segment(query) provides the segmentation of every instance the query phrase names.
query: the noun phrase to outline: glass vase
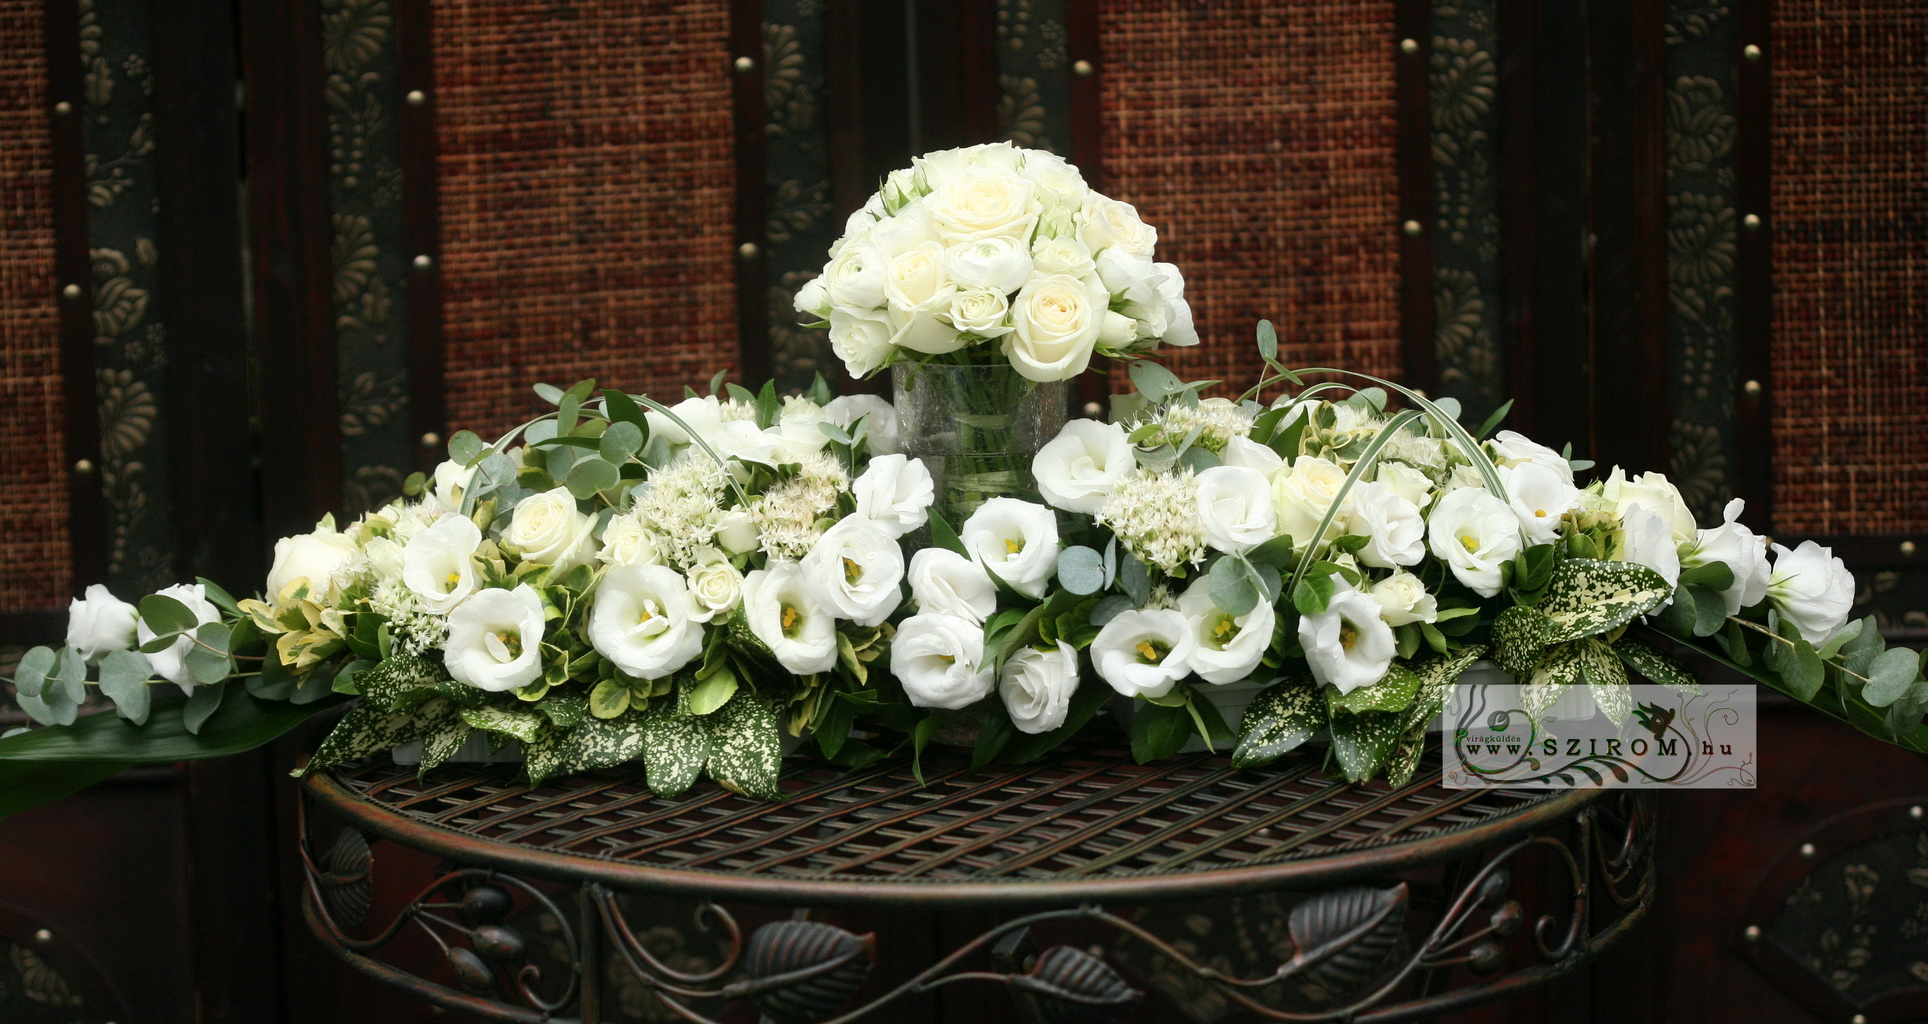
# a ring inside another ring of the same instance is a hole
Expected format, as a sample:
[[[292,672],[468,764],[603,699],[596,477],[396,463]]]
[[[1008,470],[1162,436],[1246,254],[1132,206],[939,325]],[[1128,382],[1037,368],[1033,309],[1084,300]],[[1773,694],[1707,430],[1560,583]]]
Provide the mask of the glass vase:
[[[1018,374],[1006,360],[980,363],[903,362],[891,367],[900,441],[906,455],[923,460],[934,479],[936,508],[955,529],[988,498],[1004,496],[1040,501],[1030,466],[1037,451],[1060,431],[1066,419],[1067,382],[1034,382]]]

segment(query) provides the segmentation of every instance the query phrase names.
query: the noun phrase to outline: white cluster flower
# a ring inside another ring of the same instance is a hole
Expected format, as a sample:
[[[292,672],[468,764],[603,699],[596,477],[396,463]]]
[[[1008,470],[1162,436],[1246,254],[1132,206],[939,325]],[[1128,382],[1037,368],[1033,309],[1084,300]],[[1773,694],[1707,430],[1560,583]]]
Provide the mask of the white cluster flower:
[[[724,471],[705,452],[690,450],[656,473],[637,491],[629,515],[647,530],[649,546],[656,556],[653,560],[684,570],[695,564],[701,551],[711,543],[721,523],[726,481]],[[604,537],[608,545],[610,531],[606,527]]]
[[[367,599],[369,610],[387,620],[393,647],[403,653],[418,655],[442,646],[448,637],[446,617],[432,614],[423,608],[415,593],[398,577],[385,577],[376,582]]]
[[[1149,439],[1146,444],[1179,444],[1195,429],[1200,432],[1192,444],[1215,453],[1223,452],[1231,438],[1249,436],[1254,422],[1253,414],[1230,400],[1221,398],[1208,398],[1195,403],[1174,402],[1162,408],[1153,420],[1160,428],[1156,437]]]
[[[759,533],[763,550],[773,558],[791,561],[799,560],[813,548],[823,531],[820,521],[835,507],[838,497],[850,487],[849,475],[834,458],[817,452],[798,461],[798,472],[794,477],[774,484],[751,504],[749,514]]]
[[[1204,525],[1197,513],[1197,488],[1193,473],[1187,469],[1168,473],[1141,474],[1127,481],[1096,513],[1096,522],[1111,529],[1125,548],[1146,563],[1168,574],[1203,560],[1208,545]]]

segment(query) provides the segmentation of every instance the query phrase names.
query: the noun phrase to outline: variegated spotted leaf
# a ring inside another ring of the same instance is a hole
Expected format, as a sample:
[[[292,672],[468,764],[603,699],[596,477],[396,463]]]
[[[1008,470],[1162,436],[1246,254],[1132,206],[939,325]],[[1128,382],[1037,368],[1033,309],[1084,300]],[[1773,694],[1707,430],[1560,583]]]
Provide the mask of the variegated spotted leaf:
[[[571,772],[616,766],[635,759],[644,754],[648,740],[644,727],[645,713],[632,712],[614,719],[582,717],[574,728],[563,731],[566,737],[569,768]]]
[[[1434,657],[1411,663],[1410,667],[1421,681],[1404,723],[1409,729],[1427,725],[1444,707],[1447,694],[1465,672],[1486,653],[1484,645],[1475,645],[1449,655]]]
[[[669,701],[658,704],[643,716],[626,716],[617,722],[639,717],[638,727],[643,741],[642,750],[650,790],[660,796],[674,798],[687,790],[700,776],[710,757],[711,743],[708,718],[676,714]]]
[[[419,706],[441,694],[438,686],[452,681],[439,665],[417,655],[395,654],[374,668],[359,674],[354,681],[366,702],[374,704],[386,711],[397,712]]]
[[[1624,637],[1612,646],[1614,651],[1626,666],[1651,682],[1669,687],[1683,693],[1692,694],[1701,693],[1698,677],[1683,663],[1648,643],[1631,637]]]
[[[722,708],[703,719],[707,723],[710,745],[708,772],[721,785],[742,795],[769,800],[780,799],[782,795],[777,783],[781,757],[778,723],[773,713],[746,688],[738,691]]]
[[[459,750],[473,732],[472,728],[458,716],[450,715],[442,728],[423,738],[423,750],[418,767],[418,780],[426,776],[428,772],[445,763]]]
[[[1240,736],[1231,758],[1235,768],[1250,768],[1268,763],[1299,747],[1326,727],[1326,712],[1320,691],[1309,675],[1300,674],[1283,680],[1261,691],[1247,707],[1240,724]]]
[[[1554,625],[1534,607],[1514,606],[1501,613],[1492,625],[1493,661],[1504,671],[1518,679],[1529,678],[1553,635]]]
[[[1544,598],[1534,607],[1554,625],[1549,641],[1556,643],[1606,632],[1654,610],[1671,597],[1674,590],[1659,573],[1647,567],[1627,562],[1610,562],[1571,557],[1558,564]]]
[[[1423,723],[1410,729],[1401,736],[1386,765],[1386,780],[1394,787],[1404,786],[1411,780],[1425,749],[1429,733],[1427,724]]]
[[[553,690],[535,705],[558,729],[567,730],[574,729],[588,713],[589,703],[587,696],[574,690]]]
[[[575,770],[571,763],[571,745],[565,733],[549,724],[538,716],[539,726],[532,738],[523,742],[524,767],[530,787],[538,786],[549,777],[565,774]]]
[[[1352,782],[1360,782],[1369,778],[1388,761],[1405,731],[1402,727],[1403,718],[1401,713],[1372,711],[1358,714],[1343,711],[1335,711],[1328,722],[1332,737],[1332,750],[1345,778]]]
[[[1369,711],[1404,712],[1410,708],[1422,681],[1410,668],[1396,664],[1390,666],[1385,676],[1374,684],[1356,688],[1342,695],[1335,689],[1327,691],[1328,709],[1360,713]]]
[[[440,698],[420,707],[403,712],[390,712],[371,702],[362,701],[341,718],[320,745],[306,766],[295,771],[296,777],[434,735],[454,719],[456,710],[450,702]]]
[[[1632,710],[1633,700],[1625,667],[1609,645],[1597,638],[1589,637],[1575,642],[1580,649],[1582,670],[1596,705],[1617,726],[1623,724]]]
[[[533,742],[539,733],[548,723],[546,717],[535,710],[517,707],[482,706],[462,709],[460,713],[463,720],[474,728],[511,737],[526,744]]]
[[[1584,680],[1584,655],[1580,644],[1569,642],[1548,649],[1530,674],[1523,677],[1529,680],[1521,687],[1520,697],[1523,708],[1537,721],[1567,692],[1568,688]]]

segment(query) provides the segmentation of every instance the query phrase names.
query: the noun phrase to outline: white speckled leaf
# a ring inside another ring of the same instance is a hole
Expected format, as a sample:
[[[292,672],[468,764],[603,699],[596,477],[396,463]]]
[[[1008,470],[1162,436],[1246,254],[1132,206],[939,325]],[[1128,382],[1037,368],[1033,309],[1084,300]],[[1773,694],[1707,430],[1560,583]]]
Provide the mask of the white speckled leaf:
[[[527,744],[535,740],[539,732],[548,724],[546,717],[536,711],[519,707],[513,708],[483,706],[462,709],[460,713],[463,720],[476,729],[506,735]]]
[[[652,792],[665,797],[675,797],[687,790],[700,776],[711,755],[710,718],[675,714],[671,702],[664,701],[646,715],[640,717],[639,729],[643,742],[642,751],[647,771],[647,783]]]
[[[1443,709],[1447,693],[1459,679],[1486,651],[1485,646],[1475,645],[1449,655],[1430,658],[1409,665],[1421,682],[1404,722],[1408,729],[1425,726]]]
[[[1326,714],[1320,690],[1308,675],[1288,678],[1261,691],[1247,707],[1240,724],[1240,737],[1232,756],[1233,767],[1248,768],[1266,764],[1297,748],[1326,726]]]
[[[1626,666],[1653,683],[1666,686],[1686,694],[1700,694],[1699,678],[1686,665],[1650,644],[1630,637],[1624,637],[1612,648]]]
[[[1582,645],[1569,642],[1548,649],[1522,687],[1520,694],[1522,706],[1537,721],[1566,692],[1566,688],[1581,682],[1584,677]]]
[[[1404,733],[1402,715],[1394,712],[1369,712],[1358,714],[1336,710],[1330,720],[1333,752],[1346,779],[1353,782],[1363,781],[1371,777],[1388,759]]]
[[[1429,734],[1427,724],[1423,723],[1409,730],[1401,736],[1386,765],[1387,781],[1394,787],[1404,786],[1410,781],[1424,752]]]
[[[1372,711],[1403,712],[1410,708],[1421,683],[1420,679],[1410,668],[1393,663],[1382,680],[1368,686],[1359,687],[1341,696],[1336,690],[1327,690],[1327,701],[1329,708],[1357,713]]]
[[[589,703],[587,695],[571,690],[553,690],[535,705],[559,729],[567,730],[575,728],[587,714]]]
[[[451,681],[440,666],[416,655],[396,654],[356,677],[356,684],[365,700],[387,711],[403,711],[422,704],[439,695],[437,685]]]
[[[447,762],[460,748],[472,732],[472,728],[458,716],[450,715],[443,727],[423,738],[423,751],[418,768],[418,780],[424,777],[431,770]]]
[[[566,735],[549,725],[544,719],[534,737],[522,743],[525,772],[531,787],[539,785],[548,778],[572,770],[569,763],[570,743]]]
[[[1502,670],[1519,679],[1525,679],[1531,675],[1552,635],[1554,625],[1533,607],[1517,606],[1507,609],[1496,618],[1492,627],[1493,659]]]
[[[706,717],[710,739],[709,773],[716,781],[732,791],[760,799],[777,800],[782,795],[777,783],[781,754],[777,719],[764,704],[746,689],[741,690],[719,710]]]
[[[447,700],[439,699],[405,712],[390,712],[368,701],[361,702],[339,720],[305,767],[294,772],[297,776],[392,748],[397,745],[423,739],[439,731],[455,718],[456,708]]]
[[[1659,573],[1642,565],[1570,557],[1557,565],[1545,596],[1535,608],[1555,625],[1548,642],[1561,642],[1606,632],[1654,610],[1672,596],[1673,590]]]
[[[1581,650],[1581,665],[1591,694],[1597,706],[1617,726],[1623,724],[1632,710],[1633,702],[1625,667],[1609,645],[1596,638],[1590,637],[1577,642]]]

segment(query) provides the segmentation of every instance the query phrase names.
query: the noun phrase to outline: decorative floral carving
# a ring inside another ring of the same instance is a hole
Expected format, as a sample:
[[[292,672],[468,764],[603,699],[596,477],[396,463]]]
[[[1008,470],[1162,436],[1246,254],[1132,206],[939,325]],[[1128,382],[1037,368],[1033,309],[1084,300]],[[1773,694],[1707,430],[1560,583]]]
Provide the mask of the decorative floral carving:
[[[322,21],[323,53],[325,65],[329,70],[345,74],[355,71],[376,58],[386,44],[394,22],[386,0],[324,0]]]
[[[1677,486],[1688,505],[1704,520],[1718,519],[1707,514],[1708,510],[1718,511],[1722,496],[1728,492],[1727,457],[1721,431],[1714,426],[1677,419],[1671,423],[1670,438],[1669,477]]]
[[[1038,83],[1034,78],[1000,75],[998,80],[1000,92],[997,111],[1001,137],[1011,140],[1020,146],[1031,148],[1052,149],[1051,143],[1046,134],[1046,111],[1041,98]]]
[[[1436,130],[1465,131],[1474,128],[1489,113],[1497,88],[1497,68],[1491,54],[1481,49],[1475,40],[1438,37],[1432,43],[1430,86],[1433,125]]]
[[[774,186],[769,193],[766,235],[772,243],[786,242],[811,231],[822,224],[830,214],[830,204],[826,197],[829,182],[821,181],[807,184],[797,180],[786,180]]]
[[[114,461],[124,461],[146,444],[158,415],[158,407],[146,384],[128,370],[102,369],[98,371],[100,442],[103,458]]]
[[[1471,383],[1491,380],[1497,374],[1497,348],[1487,318],[1487,306],[1481,295],[1477,276],[1473,272],[1439,267],[1435,273],[1435,347],[1439,357],[1442,383]]]
[[[1668,160],[1669,173],[1713,170],[1716,163],[1731,158],[1735,138],[1736,120],[1726,103],[1722,88],[1716,80],[1702,76],[1681,76],[1667,94]]]
[[[807,133],[816,120],[816,99],[805,79],[805,57],[797,29],[792,25],[764,23],[765,99],[769,117],[766,132],[771,135],[788,134],[795,136]]]

